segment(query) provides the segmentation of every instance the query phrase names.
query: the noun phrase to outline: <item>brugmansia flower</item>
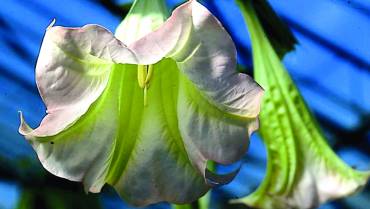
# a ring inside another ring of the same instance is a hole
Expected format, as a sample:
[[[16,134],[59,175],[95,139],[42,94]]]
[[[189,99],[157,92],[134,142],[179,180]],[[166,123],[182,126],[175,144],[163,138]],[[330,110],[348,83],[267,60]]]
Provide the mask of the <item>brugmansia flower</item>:
[[[250,77],[236,72],[236,49],[230,37],[215,17],[204,7],[196,1],[189,1],[178,7],[168,19],[157,26],[153,26],[166,19],[164,12],[157,10],[163,8],[163,2],[159,0],[144,1],[136,1],[125,22],[120,27],[118,39],[107,30],[99,25],[87,25],[81,28],[48,27],[41,48],[36,68],[36,80],[38,88],[47,108],[47,113],[38,128],[32,129],[21,119],[20,132],[31,143],[44,167],[53,174],[74,181],[83,181],[86,191],[99,192],[105,183],[112,185],[125,200],[136,205],[144,205],[161,201],[180,203],[194,201],[206,192],[211,186],[230,181],[237,171],[223,176],[212,173],[206,169],[207,160],[225,164],[237,161],[246,151],[250,134],[256,129],[262,90]],[[131,34],[127,36],[122,35],[121,31]],[[144,12],[158,9],[154,12]]]
[[[362,172],[354,170],[339,159],[327,144],[316,122],[294,84],[268,40],[251,4],[251,1],[245,2],[240,1],[252,40],[253,55],[255,78],[266,90],[260,116],[261,127],[260,132],[267,148],[267,174],[259,188],[252,194],[235,202],[245,203],[251,207],[271,209],[302,208],[315,208],[326,201],[336,198],[347,196],[357,191],[366,184],[370,176],[370,172]]]

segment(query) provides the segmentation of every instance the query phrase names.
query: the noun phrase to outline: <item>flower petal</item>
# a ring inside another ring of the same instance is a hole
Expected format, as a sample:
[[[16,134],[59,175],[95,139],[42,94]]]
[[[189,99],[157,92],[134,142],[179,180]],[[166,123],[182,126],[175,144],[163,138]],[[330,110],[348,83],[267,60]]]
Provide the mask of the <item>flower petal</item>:
[[[88,25],[80,28],[49,27],[46,32],[40,52],[36,68],[36,80],[39,91],[47,109],[47,114],[43,119],[39,127],[34,130],[29,127],[21,115],[21,123],[19,130],[31,143],[44,167],[55,175],[75,181],[84,181],[86,189],[95,192],[99,191],[105,182],[105,174],[109,166],[107,160],[111,151],[113,140],[117,131],[116,118],[112,110],[118,101],[113,99],[106,105],[102,107],[101,103],[95,101],[99,98],[104,97],[102,94],[106,87],[112,70],[117,64],[113,63],[118,60],[122,62],[135,63],[136,59],[133,53],[124,46],[107,30],[97,25]],[[106,116],[97,120],[93,114]],[[84,115],[90,108],[93,113]]]
[[[237,161],[246,151],[250,134],[258,127],[257,117],[263,92],[262,88],[247,75],[236,72],[236,49],[230,37],[215,17],[204,7],[196,1],[189,1],[174,11],[171,17],[157,30],[151,33],[129,46],[129,48],[136,52],[138,60],[143,63],[152,63],[161,56],[168,57],[176,61],[177,66],[183,72],[180,83],[178,106],[179,128],[191,161],[205,177],[206,160],[211,160],[219,163],[226,164]]]
[[[136,82],[128,84],[138,76],[135,70],[128,72],[126,76],[131,76],[122,79],[125,83],[121,91],[122,99],[128,99],[122,102],[119,115],[121,135],[116,140],[109,172],[107,176],[107,182],[115,187],[119,194],[127,201],[135,205],[146,205],[162,201],[166,201],[178,203],[185,203],[194,201],[206,192],[209,188],[200,172],[194,167],[190,161],[178,128],[178,118],[176,114],[176,106],[178,98],[178,70],[172,60],[163,60],[153,66],[154,71],[147,94],[147,104],[144,108],[143,99],[143,91]]]
[[[73,125],[66,128],[61,132],[55,135],[42,137],[31,135],[25,135],[36,152],[40,161],[45,169],[57,176],[74,181],[83,181],[85,186],[86,191],[99,192],[102,187],[105,183],[105,179],[109,166],[109,159],[111,151],[113,148],[113,141],[118,131],[117,120],[117,111],[118,100],[106,96],[106,91],[90,107],[88,111],[77,120]],[[23,123],[23,129],[27,131],[28,126]],[[22,123],[24,118],[21,118]]]
[[[134,51],[138,54],[138,60],[143,63],[150,63],[158,59],[158,56],[170,57],[176,61],[178,66],[209,102],[216,106],[221,110],[240,116],[248,118],[253,118],[258,116],[263,89],[247,75],[236,72],[236,49],[229,35],[214,16],[204,7],[195,0],[186,3],[176,9],[168,20],[157,30],[141,39],[129,46]]]
[[[256,118],[250,118],[239,117],[226,112],[222,111],[214,105],[204,98],[202,94],[194,84],[190,81],[186,75],[182,74],[180,77],[180,82],[177,109],[178,118],[181,118],[178,123],[181,135],[188,151],[189,157],[197,168],[205,175],[206,164],[208,160],[223,164],[228,164],[238,161],[245,153],[249,144],[249,137],[258,127],[258,122]]]
[[[147,94],[147,106],[143,107],[143,92],[136,83],[128,84],[129,78],[121,92],[122,97],[132,101],[126,111],[122,106],[119,115],[121,135],[116,139],[110,167],[107,177],[107,182],[115,187],[121,196],[130,203],[137,205],[145,205],[161,201],[167,201],[175,203],[186,203],[194,201],[202,195],[212,186],[227,183],[232,180],[238,171],[233,172],[228,175],[218,175],[206,170],[207,159],[222,163],[229,163],[239,159],[244,154],[248,144],[248,128],[252,129],[245,118],[237,117],[221,111],[207,102],[199,93],[188,78],[178,70],[177,63],[170,59],[165,59],[153,66],[154,71]],[[136,78],[136,73],[133,73],[132,78]],[[131,91],[127,86],[131,85]],[[249,120],[254,124],[255,120]]]
[[[34,130],[28,130],[24,129],[25,125],[21,125],[20,132],[28,137],[54,135],[63,130],[74,122],[87,111],[89,107],[101,94],[107,84],[109,76],[113,63],[117,58],[120,62],[131,63],[135,63],[136,59],[133,53],[122,45],[109,31],[97,25],[88,25],[80,28],[49,27],[46,32],[40,52],[36,67],[36,81],[41,96],[47,108],[47,115],[43,120],[38,128]]]
[[[215,18],[202,6],[195,1],[190,1],[175,11],[170,19],[158,30],[144,37],[127,48],[104,29],[98,26],[86,26],[81,29],[53,28],[58,32],[46,34],[38,64],[39,89],[48,108],[48,113],[38,129],[33,130],[22,120],[20,130],[31,142],[45,168],[54,174],[72,180],[84,182],[86,190],[98,193],[105,182],[112,184],[123,198],[135,205],[145,205],[162,201],[181,203],[194,201],[207,191],[211,186],[229,182],[238,171],[222,176],[206,171],[206,164],[208,160],[224,164],[234,162],[242,157],[247,148],[249,135],[257,128],[257,117],[262,90],[252,79],[235,71],[235,47],[226,32]],[[146,95],[148,105],[144,107],[144,91],[137,82],[137,66],[117,63],[146,64],[154,64],[154,70]],[[218,39],[203,39],[208,34],[206,30],[212,30],[217,38],[223,38],[226,44],[218,44]],[[52,59],[43,58],[48,51],[56,52]],[[62,73],[54,73],[59,66]],[[54,63],[54,59],[58,61],[56,66],[49,64]]]
[[[32,137],[30,141],[44,167],[55,175],[75,181],[83,181],[86,190],[92,192],[99,192],[105,182],[113,185],[120,195],[131,204],[138,205],[146,205],[162,201],[185,203],[194,201],[206,192],[210,187],[206,182],[200,171],[196,169],[190,161],[179,131],[176,108],[178,93],[178,79],[179,73],[175,63],[170,60],[164,60],[154,66],[154,76],[148,92],[148,104],[144,109],[143,100],[143,91],[137,83],[137,65],[115,65],[110,75],[108,85],[102,94],[90,107],[88,111],[71,126],[56,135],[45,137]],[[26,125],[25,130],[29,129]]]

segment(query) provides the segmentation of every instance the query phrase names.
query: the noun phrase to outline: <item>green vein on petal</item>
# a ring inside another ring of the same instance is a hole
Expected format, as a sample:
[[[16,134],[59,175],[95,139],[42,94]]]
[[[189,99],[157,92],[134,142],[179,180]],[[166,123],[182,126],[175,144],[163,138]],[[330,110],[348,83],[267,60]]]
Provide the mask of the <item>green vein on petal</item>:
[[[132,150],[136,143],[137,134],[140,128],[141,122],[143,115],[143,110],[142,106],[143,102],[143,94],[135,79],[137,68],[136,66],[122,65],[118,65],[116,69],[112,73],[110,83],[117,84],[106,90],[108,92],[113,92],[112,97],[118,99],[117,110],[118,125],[119,129],[115,140],[110,160],[111,161],[108,175],[106,179],[109,184],[113,185],[117,182],[126,166],[131,154]]]
[[[359,191],[368,181],[370,173],[357,171],[348,166],[338,158],[328,145],[318,125],[295,85],[276,54],[267,38],[249,1],[245,4],[240,4],[251,35],[255,70],[255,78],[266,91],[263,101],[260,117],[260,132],[267,148],[268,157],[267,164],[267,173],[260,187],[253,193],[246,197],[232,201],[243,203],[253,207],[262,208],[313,208],[329,200],[346,196]]]
[[[178,74],[176,66],[174,62],[169,60],[164,60],[154,65],[154,72],[148,92],[148,104],[145,108],[143,105],[143,92],[134,81],[130,88],[123,89],[120,94],[122,97],[121,102],[126,104],[125,98],[129,101],[133,98],[129,108],[121,106],[120,113],[120,121],[122,133],[116,140],[113,156],[107,178],[107,182],[115,186],[116,189],[123,198],[136,204],[145,204],[158,201],[159,196],[162,195],[169,199],[171,197],[181,202],[185,201],[178,197],[172,197],[180,194],[180,189],[186,191],[187,194],[191,194],[198,195],[207,189],[203,182],[203,178],[200,172],[193,168],[189,160],[180,135],[178,131],[177,123],[176,106],[178,83]],[[136,71],[131,71],[134,72],[127,77],[127,81],[135,80],[136,76]],[[120,78],[125,88],[130,83]],[[191,192],[190,184],[198,191],[196,192]],[[118,74],[122,73],[118,70]]]

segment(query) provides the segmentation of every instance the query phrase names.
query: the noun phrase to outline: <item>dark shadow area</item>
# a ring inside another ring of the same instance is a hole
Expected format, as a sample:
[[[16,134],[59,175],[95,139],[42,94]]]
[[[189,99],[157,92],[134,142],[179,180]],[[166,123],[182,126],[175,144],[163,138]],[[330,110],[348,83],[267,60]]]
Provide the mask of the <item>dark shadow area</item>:
[[[370,152],[370,145],[367,139],[367,134],[370,129],[370,115],[364,115],[362,118],[361,126],[357,127],[357,128],[352,130],[348,130],[344,129],[333,122],[321,114],[315,111],[315,116],[316,116],[322,128],[330,132],[330,133],[336,140],[333,146],[333,149],[336,150],[346,147],[354,147],[362,152],[367,156]]]
[[[4,20],[2,16],[0,16],[0,27],[1,29],[5,29],[6,30],[10,28],[8,24],[7,25],[7,21]]]
[[[62,208],[96,209],[100,208],[100,199],[98,194],[86,194],[81,183],[68,181],[68,180],[57,177],[49,173],[41,167],[40,163],[36,162],[29,158],[13,159],[15,160],[0,157],[0,180],[5,180],[9,182],[16,182],[22,189],[19,203],[17,208],[24,208],[20,205],[24,205],[29,209],[39,209]]]
[[[101,5],[107,9],[113,14],[116,16],[121,17],[125,17],[128,12],[130,8],[131,4],[117,5],[114,1],[110,0],[98,0],[98,1]]]

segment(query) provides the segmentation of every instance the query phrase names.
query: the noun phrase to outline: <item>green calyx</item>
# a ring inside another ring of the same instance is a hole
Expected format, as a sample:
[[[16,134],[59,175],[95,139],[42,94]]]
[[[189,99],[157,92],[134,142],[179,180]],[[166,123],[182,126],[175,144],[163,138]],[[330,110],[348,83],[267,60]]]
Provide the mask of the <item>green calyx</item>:
[[[168,18],[169,14],[166,4],[164,0],[135,0],[128,14],[117,28],[115,35],[116,37],[127,45],[137,40],[156,29]]]

